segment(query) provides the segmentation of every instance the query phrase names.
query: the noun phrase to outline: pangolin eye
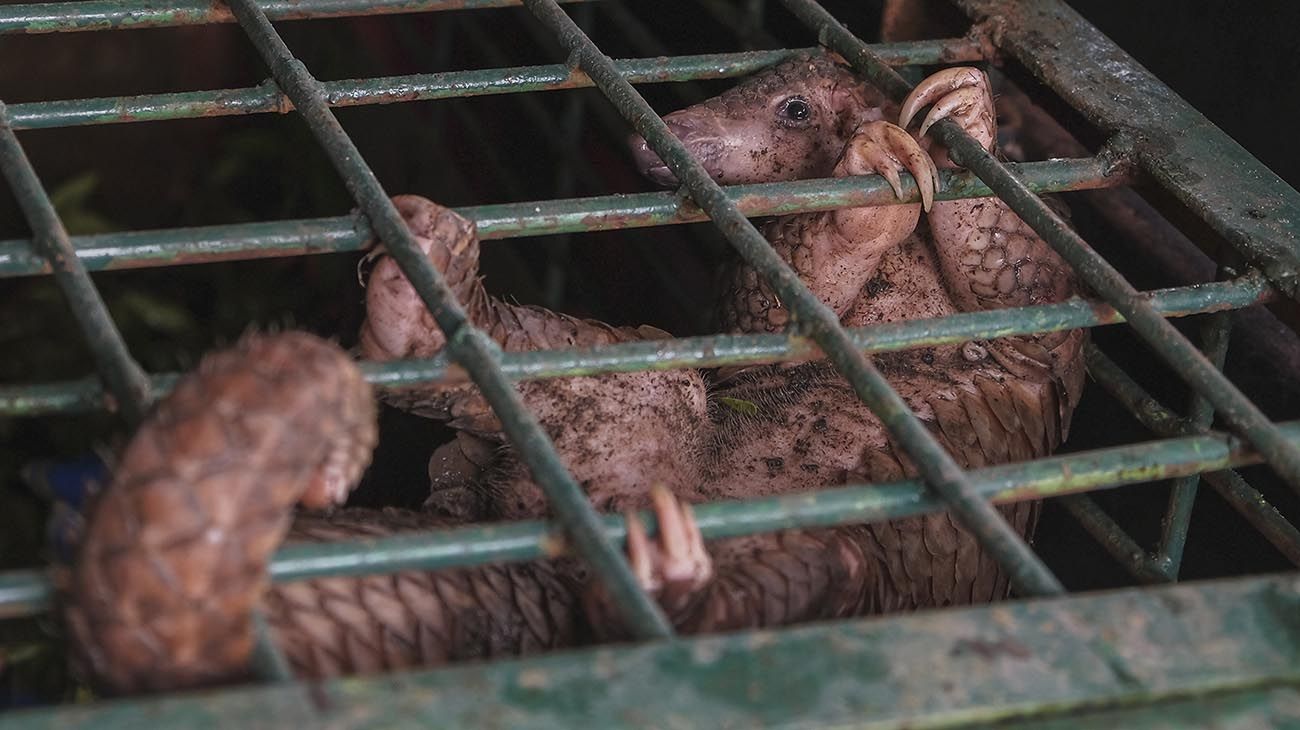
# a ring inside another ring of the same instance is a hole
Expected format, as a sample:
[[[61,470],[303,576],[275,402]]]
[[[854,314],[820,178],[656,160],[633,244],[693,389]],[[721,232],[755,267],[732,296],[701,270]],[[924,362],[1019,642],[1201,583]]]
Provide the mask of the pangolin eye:
[[[791,97],[782,102],[779,111],[780,116],[790,120],[800,122],[805,121],[810,118],[812,111],[810,104],[804,99],[800,97]]]

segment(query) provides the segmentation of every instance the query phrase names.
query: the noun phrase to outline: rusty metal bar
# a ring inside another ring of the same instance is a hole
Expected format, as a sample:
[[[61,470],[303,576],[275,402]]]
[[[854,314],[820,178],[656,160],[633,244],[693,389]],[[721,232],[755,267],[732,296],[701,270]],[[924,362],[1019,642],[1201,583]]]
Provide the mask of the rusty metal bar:
[[[113,397],[114,404],[132,428],[138,423],[149,406],[152,397],[148,378],[130,353],[101,296],[90,277],[85,266],[74,251],[68,235],[27,156],[9,124],[5,105],[0,101],[0,171],[8,182],[33,233],[31,248],[53,275],[78,325],[81,334],[92,354],[100,377]]]
[[[807,289],[721,189],[667,128],[662,119],[618,72],[616,67],[552,0],[523,0],[528,9],[554,33],[571,55],[570,62],[582,68],[667,165],[747,262],[767,280],[839,371],[878,417],[932,486],[950,505],[958,518],[1007,571],[1012,583],[1022,595],[1055,595],[1064,591],[1059,581],[991,505],[981,499],[954,460],[925,428],[871,362],[853,344],[839,324],[837,316]]]
[[[1103,130],[1126,137],[1138,165],[1271,278],[1279,290],[1294,298],[1300,293],[1300,194],[1061,0],[953,0],[976,22],[990,19],[996,22],[995,41],[1083,116]]]
[[[290,112],[293,104],[272,83],[265,83],[255,87],[230,89],[23,103],[9,106],[11,122],[15,130],[158,121],[191,118]],[[561,64],[434,73],[322,82],[327,101],[331,107],[346,107],[592,87],[586,75]],[[760,71],[806,49],[777,50],[618,60],[619,71],[632,83],[661,83],[740,77]],[[968,39],[957,39],[880,45],[872,47],[891,64],[932,64],[951,57],[964,61],[980,60],[980,49]]]
[[[1258,446],[1269,464],[1300,493],[1300,447],[1284,439],[1276,426],[1191,343],[1149,306],[1137,290],[1110,264],[1094,250],[1020,180],[951,119],[944,119],[931,128],[956,162],[973,172],[1070,264],[1078,276],[1125,316],[1135,332],[1184,380],[1207,399],[1227,422]],[[840,53],[889,96],[901,101],[914,87],[873,54],[867,45],[847,30],[814,0],[782,0],[783,4],[818,34],[819,39]],[[1044,0],[1035,11],[1041,13],[1048,4],[1068,10],[1055,0]],[[1012,16],[1011,9],[1003,2],[998,9],[1001,16]],[[1056,26],[1054,35],[1062,35],[1065,26]]]
[[[1034,601],[852,621],[825,622],[780,632],[748,631],[639,646],[599,647],[501,662],[479,662],[393,675],[335,679],[278,687],[239,687],[161,699],[128,699],[117,703],[20,711],[11,717],[14,730],[60,729],[131,730],[140,727],[336,728],[506,727],[533,730],[582,727],[869,728],[876,730],[935,730],[962,727],[1070,730],[1173,727],[1290,728],[1300,721],[1300,669],[1294,619],[1300,608],[1300,585],[1294,575],[1282,574]]]
[[[1160,564],[1143,548],[1093,500],[1085,493],[1062,497],[1060,502],[1090,535],[1118,562],[1127,569],[1135,578],[1144,583],[1152,584],[1169,582],[1170,578],[1162,569]]]
[[[1264,498],[1260,492],[1249,485],[1235,470],[1222,470],[1203,474],[1202,478],[1214,488],[1216,492],[1291,562],[1300,567],[1300,532]],[[1131,412],[1138,421],[1155,432],[1165,436],[1188,435],[1200,432],[1194,425],[1163,406],[1107,356],[1094,346],[1086,350],[1088,371],[1097,382]]]
[[[38,34],[42,33],[168,27],[235,22],[228,4],[206,0],[171,0],[161,3],[150,0],[80,0],[69,2],[51,2],[0,6],[0,34],[11,33]],[[270,19],[279,21],[373,15],[384,15],[517,6],[520,0],[259,0],[258,6]],[[593,0],[558,0],[565,3],[589,2]]]
[[[554,446],[499,369],[500,348],[484,333],[473,326],[436,269],[422,253],[393,204],[329,108],[319,84],[293,55],[254,0],[230,0],[231,10],[271,70],[276,82],[301,114],[388,250],[446,335],[448,355],[465,368],[500,419],[505,433],[541,488],[582,555],[605,584],[633,633],[642,638],[664,638],[672,635],[672,629],[659,606],[642,591],[619,548],[602,536],[597,513],[561,462]]]
[[[272,580],[279,581],[449,568],[550,558],[573,552],[571,542],[564,539],[562,525],[541,521],[522,521],[431,530],[384,538],[289,545],[278,550],[271,566]],[[1230,434],[1211,432],[971,470],[968,475],[980,498],[1002,503],[1060,496],[1257,463],[1261,460],[1248,446]],[[879,484],[854,484],[806,493],[695,505],[693,509],[704,537],[711,540],[788,529],[871,523],[942,511],[949,507],[919,479]],[[52,595],[46,576],[40,571],[0,572],[0,618],[29,615],[48,609]],[[622,516],[601,516],[597,525],[606,540],[618,542],[626,537]],[[1300,420],[1281,425],[1287,438],[1300,444]],[[653,535],[656,524],[651,513],[639,515]]]
[[[70,239],[77,255],[90,271],[127,269],[363,250],[374,235],[363,214],[349,216],[79,236]],[[692,202],[669,191],[464,207],[456,211],[474,221],[483,240],[695,223],[709,218]],[[868,176],[729,186],[723,189],[744,215],[754,217],[862,206],[901,204],[918,198],[912,178],[903,178],[904,199],[897,198],[881,176]],[[1027,163],[1016,168],[1033,189],[1047,193],[1121,185],[1132,180],[1121,174],[1107,174],[1109,164],[1100,157]],[[0,278],[49,273],[48,262],[31,250],[31,240],[0,240]],[[939,200],[989,196],[991,192],[970,173],[941,173],[944,190],[935,197]]]
[[[1171,491],[1168,509],[1163,523],[1162,536],[1154,558],[1161,566],[1165,574],[1172,580],[1176,580],[1180,571],[1193,507],[1198,489],[1199,475],[1191,475],[1175,480]],[[1227,352],[1232,323],[1231,317],[1225,312],[1213,314],[1204,324],[1201,333],[1201,347],[1213,364],[1222,371]],[[1188,418],[1193,428],[1204,430],[1212,425],[1214,414],[1213,407],[1200,393],[1193,393]]]
[[[789,362],[824,357],[815,342],[804,336],[781,334],[756,335],[716,335],[647,342],[634,342],[590,348],[504,353],[500,361],[503,374],[513,381],[607,373]],[[959,313],[944,317],[900,321],[847,330],[852,343],[865,352],[874,353],[1010,336],[1122,323],[1122,317],[1106,304],[1076,298],[1060,303],[1012,309]],[[1174,317],[1254,306],[1277,297],[1262,275],[1248,275],[1234,281],[1149,292],[1153,304],[1163,316]],[[0,415],[29,416],[46,413],[96,410],[104,406],[102,390],[91,380],[58,383],[0,386]],[[465,370],[453,365],[444,354],[430,359],[361,363],[369,381],[384,388],[466,380]],[[153,387],[159,394],[168,392],[178,377],[175,373],[154,375]]]

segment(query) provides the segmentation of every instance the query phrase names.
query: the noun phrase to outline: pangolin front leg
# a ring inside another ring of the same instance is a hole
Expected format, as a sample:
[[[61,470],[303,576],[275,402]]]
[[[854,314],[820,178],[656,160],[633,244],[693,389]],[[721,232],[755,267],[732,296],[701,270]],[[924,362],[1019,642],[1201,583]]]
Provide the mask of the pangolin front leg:
[[[843,316],[857,298],[862,288],[875,273],[884,254],[894,248],[914,231],[923,208],[929,210],[938,180],[934,163],[910,135],[890,122],[879,120],[861,124],[850,138],[833,169],[833,177],[879,174],[885,177],[899,198],[903,198],[899,171],[911,173],[921,193],[923,203],[835,210],[830,212],[792,215],[775,218],[764,224],[764,237],[811,291],[838,314]],[[759,273],[744,263],[736,263],[725,275],[728,280],[720,314],[724,329],[748,333],[783,331],[790,319],[790,311]]]
[[[931,239],[949,295],[960,310],[974,311],[1060,302],[1077,293],[1077,281],[1068,264],[998,197],[936,202],[928,217]],[[1087,334],[1083,329],[998,339],[977,344],[1010,373],[1012,382],[981,385],[999,418],[1008,423],[1010,433],[1023,433],[1032,443],[1012,443],[1010,456],[1026,458],[1046,454],[1066,437],[1070,417],[1081,395],[1084,372],[1080,353]],[[992,151],[997,137],[996,117],[988,76],[977,68],[957,67],[938,72],[919,84],[902,104],[899,123],[906,128],[925,106],[933,104],[918,132],[922,136],[938,121],[951,118],[986,149]],[[956,168],[942,145],[934,144],[931,151],[938,167]],[[1040,413],[1045,422],[1042,427],[1016,427],[1030,417],[1036,425]],[[1037,414],[1023,414],[1035,401],[1041,405]],[[990,391],[1007,391],[1000,399]]]
[[[698,371],[632,373],[523,382],[517,387],[528,408],[547,431],[566,466],[601,509],[617,509],[643,501],[651,483],[689,484],[697,481],[694,456],[701,450],[699,429],[707,420],[704,382]],[[586,347],[669,336],[654,327],[616,327],[593,320],[582,320],[539,307],[511,304],[487,295],[478,273],[479,242],[473,223],[447,208],[415,195],[393,198],[414,237],[465,308],[473,324],[489,333],[507,352]],[[380,251],[367,286],[367,315],[361,334],[361,355],[372,360],[433,356],[447,341],[395,262]],[[402,408],[440,420],[478,439],[505,446],[498,419],[473,384],[436,385],[386,390],[380,396]],[[547,515],[547,500],[522,466],[506,457],[482,471],[493,517],[535,518]],[[430,468],[455,461],[458,471],[474,471],[485,448],[471,439],[440,450]],[[466,494],[458,490],[458,474],[440,484],[454,488],[431,498],[441,508],[457,511]]]

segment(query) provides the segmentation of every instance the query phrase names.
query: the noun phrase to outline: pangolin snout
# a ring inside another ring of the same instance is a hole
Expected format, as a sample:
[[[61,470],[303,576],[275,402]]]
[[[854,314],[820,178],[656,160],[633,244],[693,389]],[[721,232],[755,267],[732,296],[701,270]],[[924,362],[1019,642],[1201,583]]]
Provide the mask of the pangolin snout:
[[[637,134],[632,134],[629,139],[629,143],[637,169],[641,174],[657,184],[663,186],[671,186],[677,183],[676,177],[657,154],[651,150],[643,137]]]
[[[718,140],[719,136],[713,126],[693,116],[670,114],[664,120],[669,129],[706,168],[712,175],[721,149],[721,144]],[[643,137],[634,133],[628,140],[637,169],[644,176],[661,186],[672,187],[678,184],[677,178],[656,153],[650,149]]]

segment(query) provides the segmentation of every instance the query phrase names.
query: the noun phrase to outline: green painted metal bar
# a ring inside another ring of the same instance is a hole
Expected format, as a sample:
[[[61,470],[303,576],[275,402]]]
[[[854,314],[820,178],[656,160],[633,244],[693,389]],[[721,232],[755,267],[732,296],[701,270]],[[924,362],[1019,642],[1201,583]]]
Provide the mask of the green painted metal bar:
[[[1060,502],[1092,537],[1139,581],[1149,584],[1170,583],[1170,577],[1162,570],[1162,565],[1143,548],[1093,500],[1085,494],[1064,496]]]
[[[763,335],[719,335],[646,342],[635,342],[584,349],[570,349],[502,354],[501,371],[513,381],[605,373],[761,364],[813,359],[823,356],[815,343],[803,336],[767,334]],[[985,339],[1121,323],[1123,318],[1105,303],[1073,299],[1066,302],[1013,309],[960,313],[939,318],[909,320],[848,329],[851,342],[869,354]],[[1177,317],[1222,310],[1243,308],[1270,301],[1276,296],[1262,275],[1248,275],[1234,281],[1149,292],[1153,304],[1164,316]],[[88,411],[104,407],[103,392],[92,379],[57,383],[0,386],[0,415],[34,416],[42,413]],[[441,355],[432,359],[361,363],[369,382],[387,388],[466,379],[466,373]],[[153,389],[160,394],[169,392],[178,375],[170,373],[153,376]]]
[[[293,105],[272,83],[249,88],[35,102],[10,105],[11,123],[15,129],[52,128],[268,113],[289,113]],[[326,99],[333,108],[591,87],[592,83],[585,75],[561,64],[436,73],[323,82]],[[807,49],[778,50],[619,60],[615,65],[631,83],[658,83],[730,78],[753,74]],[[965,38],[877,45],[872,47],[889,62],[899,65],[981,60],[979,45]]]
[[[89,271],[114,270],[363,250],[374,235],[362,214],[349,216],[93,235],[72,237],[73,248]],[[670,191],[465,207],[456,211],[475,221],[481,238],[486,240],[692,223],[709,220],[705,212]],[[904,198],[901,202],[881,176],[875,175],[725,187],[725,192],[745,216],[757,217],[850,207],[899,204],[917,198],[914,180],[904,177]],[[1084,158],[1022,164],[1017,169],[1037,192],[1058,192],[1116,186],[1131,183],[1131,178],[1111,170],[1105,158]],[[40,274],[50,271],[47,262],[31,250],[31,240],[0,240],[0,277]],[[940,200],[987,196],[992,193],[970,173],[943,173],[944,190],[935,197]]]
[[[70,2],[51,2],[0,6],[0,34],[11,33],[37,34],[42,33],[168,27],[235,22],[228,4],[206,0],[82,0]],[[279,21],[372,15],[383,15],[518,6],[520,0],[259,0],[258,5],[271,19]],[[565,3],[588,2],[592,0],[558,0]]]
[[[1300,194],[1061,0],[955,0],[974,19],[1005,17],[997,32],[997,43],[1073,107],[1105,131],[1124,134],[1130,141],[1137,163],[1268,275],[1280,289],[1294,298],[1300,289]]]
[[[573,553],[560,525],[539,521],[523,521],[439,529],[375,539],[289,545],[279,549],[271,565],[272,580],[281,581],[439,569],[550,558]],[[1260,457],[1233,435],[1215,432],[1057,456],[1035,461],[972,470],[968,475],[980,498],[999,503],[1054,497],[1257,463]],[[693,508],[703,536],[710,540],[782,530],[878,522],[946,510],[948,505],[917,479],[880,484],[851,485],[777,497],[699,504]],[[47,609],[52,596],[45,576],[39,571],[0,572],[0,619],[28,615]],[[602,516],[597,526],[608,541],[621,542],[626,535],[622,516]],[[1300,420],[1282,425],[1286,437],[1300,443]],[[652,513],[639,515],[652,535],[657,527]]]
[[[284,682],[293,680],[294,675],[286,657],[275,642],[273,633],[262,612],[258,610],[253,612],[253,622],[255,641],[253,654],[250,661],[254,677],[263,682]]]
[[[10,721],[15,729],[63,728],[210,727],[269,728],[329,726],[336,729],[453,727],[566,728],[714,727],[718,728],[813,727],[931,730],[1037,719],[1068,721],[1082,712],[1104,710],[1118,716],[1157,709],[1160,702],[1300,684],[1300,642],[1293,619],[1300,610],[1300,580],[1290,574],[1226,580],[811,625],[780,631],[751,631],[632,646],[601,647],[493,663],[475,663],[442,669],[271,687],[240,687],[204,693],[17,712]],[[1298,709],[1284,705],[1285,717],[1295,717]]]
[[[1166,513],[1162,522],[1162,536],[1157,550],[1151,554],[1142,548],[1094,501],[1086,495],[1073,495],[1062,499],[1062,503],[1094,538],[1139,580],[1148,583],[1177,581],[1200,474],[1192,474],[1174,480]],[[1194,394],[1188,419],[1181,419],[1148,395],[1138,402],[1129,397],[1120,399],[1122,404],[1144,413],[1162,426],[1156,432],[1165,435],[1203,432],[1212,425],[1213,409],[1198,394]],[[1202,329],[1203,349],[1220,370],[1225,359],[1231,322],[1226,311],[1212,315]],[[1126,390],[1136,386],[1135,382],[1090,342],[1085,358],[1097,368],[1090,373],[1106,387]]]
[[[994,192],[1069,263],[1077,275],[1124,316],[1135,332],[1184,380],[1213,404],[1223,419],[1258,446],[1268,462],[1296,491],[1300,493],[1300,447],[1284,439],[1274,424],[1191,343],[1149,306],[1138,291],[1110,264],[1094,250],[1020,180],[951,119],[944,119],[931,128],[955,161],[985,181]],[[818,33],[819,39],[839,52],[889,96],[901,101],[914,87],[873,54],[871,50],[813,0],[781,0],[786,7]],[[1057,0],[1035,0],[1031,3],[1014,0],[1010,3],[996,2],[996,15],[1006,18],[1008,27],[1017,27],[1020,12],[1034,12],[1045,18],[1049,7],[1058,10],[1057,23],[1032,26],[1041,34],[1068,39],[1076,27],[1091,27]],[[980,0],[957,0],[964,7],[984,5]],[[1082,50],[1070,62],[1088,57]],[[1098,75],[1114,72],[1098,68]],[[1067,13],[1078,22],[1068,23]],[[1292,213],[1300,213],[1300,206],[1295,206]],[[1039,39],[1038,46],[1051,45]]]
[[[1052,595],[1064,592],[1061,584],[997,510],[979,498],[960,468],[862,352],[856,349],[839,324],[837,315],[814,296],[712,179],[699,161],[695,160],[644,98],[619,74],[615,66],[552,0],[523,0],[527,8],[554,33],[570,54],[569,62],[585,70],[599,88],[673,172],[690,195],[710,217],[749,265],[761,274],[828,357],[918,467],[927,482],[947,500],[958,519],[1007,571],[1012,583],[1022,595]]]
[[[1154,557],[1168,577],[1176,581],[1180,572],[1191,517],[1199,483],[1199,475],[1190,475],[1175,480],[1171,491],[1168,509],[1164,520],[1161,539]],[[1201,347],[1209,359],[1221,371],[1226,357],[1232,324],[1231,316],[1226,311],[1212,315],[1203,325],[1201,335],[1202,340]],[[1213,406],[1200,394],[1194,392],[1187,417],[1194,429],[1205,430],[1211,426],[1214,418]]]
[[[1016,719],[997,724],[998,730],[1114,730],[1118,728],[1138,728],[1142,730],[1183,730],[1200,727],[1270,730],[1292,730],[1300,726],[1300,684],[1267,682],[1264,686],[1239,690],[1198,693],[1176,699],[1147,704],[1082,708],[1067,715]]]
[[[76,321],[81,334],[93,357],[100,377],[113,397],[114,403],[131,427],[138,423],[149,406],[152,397],[147,376],[132,357],[102,298],[81,261],[75,254],[67,233],[26,154],[9,124],[5,105],[0,101],[0,171],[7,181],[33,233],[31,247],[34,254],[40,256],[51,271]]]
[[[1202,478],[1207,482],[1284,556],[1293,563],[1300,567],[1300,532],[1264,498],[1262,494],[1249,485],[1235,470],[1224,470],[1203,474]],[[1089,373],[1103,388],[1134,414],[1138,421],[1155,432],[1165,436],[1190,435],[1201,431],[1190,422],[1164,407],[1115,363],[1097,348],[1091,346],[1085,352]]]
[[[298,110],[401,270],[412,284],[448,340],[447,351],[454,361],[464,366],[501,421],[504,430],[520,458],[546,494],[551,507],[599,579],[603,581],[633,634],[641,638],[663,638],[673,635],[671,627],[659,606],[642,591],[618,547],[603,537],[597,513],[563,465],[550,440],[499,369],[500,349],[488,336],[473,326],[437,271],[420,250],[392,202],[326,103],[320,85],[291,53],[265,15],[252,0],[229,0],[230,6],[242,28],[269,67],[278,85]]]

